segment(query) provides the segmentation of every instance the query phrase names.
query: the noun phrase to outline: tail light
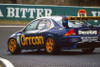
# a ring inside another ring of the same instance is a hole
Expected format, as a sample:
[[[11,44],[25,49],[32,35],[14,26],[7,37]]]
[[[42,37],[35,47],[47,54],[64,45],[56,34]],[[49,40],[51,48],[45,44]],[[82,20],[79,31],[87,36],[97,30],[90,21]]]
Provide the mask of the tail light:
[[[77,34],[75,33],[74,29],[71,29],[71,30],[67,32],[64,36],[75,35]]]

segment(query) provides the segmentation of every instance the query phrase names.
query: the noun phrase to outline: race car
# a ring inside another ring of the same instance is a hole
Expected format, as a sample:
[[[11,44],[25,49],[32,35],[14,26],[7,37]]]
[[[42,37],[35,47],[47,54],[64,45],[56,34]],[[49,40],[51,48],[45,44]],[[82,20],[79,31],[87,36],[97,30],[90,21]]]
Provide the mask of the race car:
[[[24,50],[32,49],[30,50],[36,49],[40,50],[41,49],[45,49],[45,51],[49,54],[54,54],[61,50],[70,49],[80,49],[85,53],[91,53],[93,52],[95,48],[100,47],[100,27],[98,26],[96,26],[92,25],[86,22],[89,20],[100,20],[100,17],[89,17],[91,16],[83,17],[78,17],[62,16],[53,16],[49,17],[43,17],[36,19],[32,21],[26,26],[21,30],[17,32],[16,32],[10,36],[7,43],[8,47],[8,52],[9,50],[11,54],[17,54],[21,52],[21,50],[22,50],[26,49]]]

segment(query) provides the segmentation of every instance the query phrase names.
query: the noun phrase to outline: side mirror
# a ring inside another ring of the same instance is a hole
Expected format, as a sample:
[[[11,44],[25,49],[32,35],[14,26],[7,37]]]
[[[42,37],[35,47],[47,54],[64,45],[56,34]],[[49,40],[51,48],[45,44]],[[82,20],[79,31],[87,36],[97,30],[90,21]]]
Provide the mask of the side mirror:
[[[63,18],[62,19],[62,24],[64,27],[68,27],[68,19],[69,18],[65,17]]]

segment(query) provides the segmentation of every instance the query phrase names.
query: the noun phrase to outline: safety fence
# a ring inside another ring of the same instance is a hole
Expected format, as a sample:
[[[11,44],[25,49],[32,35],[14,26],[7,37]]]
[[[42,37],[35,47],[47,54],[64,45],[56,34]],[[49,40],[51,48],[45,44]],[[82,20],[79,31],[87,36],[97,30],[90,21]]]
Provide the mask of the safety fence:
[[[84,14],[85,12],[86,16],[100,16],[100,8],[94,7],[78,7],[64,6],[54,6],[40,5],[20,5],[16,4],[18,5],[12,4],[0,4],[0,19],[13,20],[32,20],[40,17],[49,16],[57,15],[60,16],[58,15],[63,16],[65,15],[70,16],[77,16],[81,14]],[[92,20],[91,23],[93,24],[96,23],[94,24],[99,25],[100,23],[98,20]],[[79,10],[84,10],[82,11]]]

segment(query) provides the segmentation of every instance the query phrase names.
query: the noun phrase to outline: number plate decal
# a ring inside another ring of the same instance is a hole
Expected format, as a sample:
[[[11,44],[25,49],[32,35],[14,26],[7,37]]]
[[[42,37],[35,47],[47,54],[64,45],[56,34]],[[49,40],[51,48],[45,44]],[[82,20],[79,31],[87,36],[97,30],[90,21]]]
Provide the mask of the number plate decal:
[[[81,37],[82,41],[83,42],[87,42],[98,41],[98,37]]]

